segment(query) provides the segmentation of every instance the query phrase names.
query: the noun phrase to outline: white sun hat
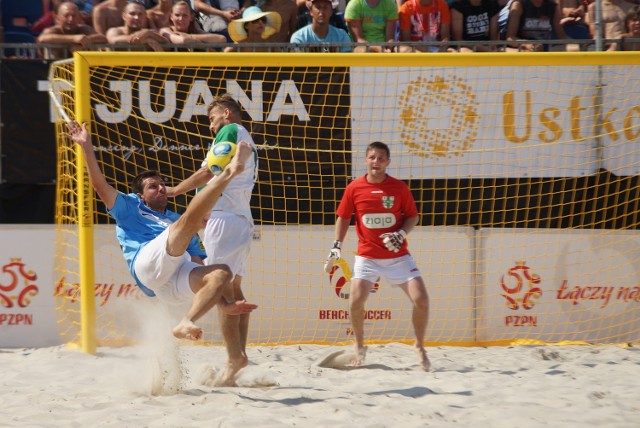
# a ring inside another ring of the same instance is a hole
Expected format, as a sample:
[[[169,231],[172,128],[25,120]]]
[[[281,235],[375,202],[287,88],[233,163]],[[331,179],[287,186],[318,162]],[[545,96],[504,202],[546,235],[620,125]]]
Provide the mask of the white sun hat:
[[[281,18],[278,12],[263,12],[258,6],[251,6],[243,11],[242,18],[231,21],[228,26],[228,31],[231,39],[237,42],[244,41],[248,36],[245,28],[245,24],[259,19],[265,17],[267,21],[265,25],[265,30],[262,36],[263,40],[280,31],[281,25]]]

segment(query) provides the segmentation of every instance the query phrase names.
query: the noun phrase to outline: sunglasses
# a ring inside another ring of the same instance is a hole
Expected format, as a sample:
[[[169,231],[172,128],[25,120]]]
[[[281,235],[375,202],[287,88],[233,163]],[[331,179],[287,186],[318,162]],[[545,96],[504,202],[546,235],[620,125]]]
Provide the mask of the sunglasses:
[[[248,21],[248,22],[253,23],[258,23],[256,22],[260,21],[265,24],[267,23],[267,19],[266,17],[262,17],[260,18],[252,21]]]

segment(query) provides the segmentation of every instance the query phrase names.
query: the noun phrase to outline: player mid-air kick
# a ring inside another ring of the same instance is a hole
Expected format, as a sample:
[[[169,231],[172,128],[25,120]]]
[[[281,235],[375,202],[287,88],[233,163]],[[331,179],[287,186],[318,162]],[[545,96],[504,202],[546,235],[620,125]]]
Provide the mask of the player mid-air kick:
[[[257,306],[242,300],[227,301],[224,296],[234,296],[231,286],[232,272],[226,264],[203,265],[202,261],[206,254],[202,251],[197,233],[207,215],[229,182],[236,176],[244,171],[246,161],[255,154],[250,144],[242,142],[237,145],[237,152],[228,166],[193,198],[181,216],[167,209],[167,195],[164,182],[156,171],[145,171],[134,179],[133,192],[128,194],[120,192],[108,183],[97,162],[91,137],[85,125],[71,120],[67,126],[70,138],[82,148],[88,173],[93,187],[116,223],[117,236],[131,273],[141,290],[149,296],[154,296],[161,302],[168,305],[186,303],[191,304],[189,309],[171,332],[178,339],[198,340],[202,338],[202,329],[195,323],[217,304],[225,314],[237,316],[252,312]]]

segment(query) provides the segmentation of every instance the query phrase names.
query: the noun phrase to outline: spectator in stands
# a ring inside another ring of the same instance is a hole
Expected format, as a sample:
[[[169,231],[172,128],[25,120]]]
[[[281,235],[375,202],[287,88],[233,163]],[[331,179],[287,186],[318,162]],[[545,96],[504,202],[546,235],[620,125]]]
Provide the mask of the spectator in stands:
[[[530,43],[515,43],[510,45],[510,48],[519,51],[548,51],[551,47],[550,40],[559,39],[568,39],[560,23],[560,19],[562,12],[559,4],[552,0],[513,0],[510,7],[507,28],[506,40],[510,42],[521,41],[530,41]],[[563,51],[566,45],[561,45]]]
[[[47,59],[59,59],[71,56],[72,52],[76,50],[89,50],[93,44],[106,44],[107,40],[105,36],[96,32],[91,26],[84,24],[80,15],[77,5],[72,2],[63,2],[56,11],[57,24],[51,27],[44,29],[37,39],[37,43],[67,45],[61,49],[49,48],[45,49],[44,57]]]
[[[229,24],[232,20],[240,18],[242,13],[240,8],[240,4],[239,0],[194,0],[195,11],[199,14],[201,27],[206,32],[224,35],[227,39],[227,41],[231,41],[227,29]]]
[[[412,45],[400,45],[400,52],[410,52],[414,50],[425,52],[441,52],[447,50],[447,46],[436,42],[448,42],[450,39],[450,34],[451,16],[449,7],[446,0],[409,0],[402,5],[399,11],[399,27],[400,33],[399,38],[400,42],[425,42],[424,44]]]
[[[298,10],[295,0],[261,0],[256,4],[263,12],[273,12],[278,14],[281,19],[281,23],[280,30],[268,38],[268,42],[275,43],[289,43],[291,37],[298,28],[297,22]]]
[[[148,9],[146,13],[148,22],[148,27],[152,29],[159,29],[167,27],[171,25],[170,17],[171,15],[173,0],[159,0],[156,5]]]
[[[175,2],[172,8],[172,12],[170,18],[172,25],[161,29],[159,33],[173,44],[192,44],[196,43],[211,44],[221,44],[227,42],[226,38],[221,35],[204,32],[195,21],[194,11],[192,10],[189,2],[184,0],[180,0]]]
[[[110,44],[119,44],[124,43],[136,45],[144,45],[155,51],[163,51],[164,49],[162,45],[168,43],[167,39],[154,30],[146,28],[146,24],[147,17],[145,8],[140,3],[130,2],[125,7],[123,14],[124,25],[119,27],[113,27],[108,30],[106,35],[107,39]]]
[[[469,41],[473,42],[494,41],[498,41],[498,15],[501,8],[495,0],[454,0],[451,6],[451,30],[452,40],[457,41]],[[460,45],[459,50],[463,52],[475,51],[480,52],[495,51],[496,45],[474,44],[467,45]]]
[[[628,12],[625,19],[625,27],[626,31],[620,38],[617,48],[623,51],[640,51],[640,6],[634,6]]]
[[[602,38],[609,40],[619,39],[625,31],[625,19],[629,10],[635,5],[623,0],[601,0],[601,6],[602,21],[601,26],[603,30]],[[594,40],[597,36],[596,15],[596,2],[594,1],[588,6],[587,15],[587,22],[589,26],[591,35]],[[605,45],[606,50],[616,50],[616,43],[612,42]]]
[[[105,0],[93,8],[93,28],[100,34],[106,35],[106,33],[109,28],[123,26],[124,22],[122,17],[122,13],[128,1],[129,0]],[[144,5],[145,5],[144,0],[138,0]]]
[[[268,42],[269,37],[276,33],[280,30],[281,22],[281,18],[279,14],[275,12],[265,12],[256,6],[246,8],[242,15],[242,18],[231,21],[228,28],[229,35],[236,44],[232,46],[225,48],[225,52],[269,52],[275,50],[268,46],[255,46],[255,44],[264,44]]]
[[[398,9],[395,0],[350,0],[345,9],[345,20],[349,29],[350,35],[352,40],[357,43],[365,43],[369,46],[358,46],[354,48],[354,52],[393,52],[394,48],[390,46],[374,45],[377,43],[395,43],[395,30],[398,19]]]
[[[92,26],[92,11],[94,6],[101,2],[98,0],[71,0],[78,6],[80,13],[81,18],[86,25]],[[59,2],[60,0],[54,0],[55,3]],[[61,0],[63,1],[71,1],[69,0]]]
[[[297,28],[300,29],[312,23],[312,19],[310,9],[307,4],[309,0],[295,0],[298,7]],[[343,30],[348,33],[348,29],[344,19],[344,15],[339,8],[339,0],[332,0],[332,12],[329,24],[335,27]]]
[[[291,43],[296,45],[311,44],[317,46],[303,47],[295,47],[296,50],[330,52],[349,52],[353,49],[348,45],[351,41],[348,35],[344,30],[330,25],[330,20],[333,13],[333,6],[331,0],[310,0],[306,3],[309,9],[312,22],[294,33],[291,38]],[[329,46],[332,44],[346,44],[343,46]]]
[[[580,40],[587,40],[591,38],[585,15],[587,10],[588,0],[561,0],[560,5],[561,3],[562,16],[560,22],[568,38]]]
[[[43,14],[37,21],[32,24],[30,31],[35,34],[41,33],[44,29],[55,25],[56,17],[55,11],[56,11],[62,2],[69,1],[73,1],[78,7],[82,18],[85,24],[88,25],[93,26],[93,17],[92,12],[94,7],[104,0],[42,0],[43,8]]]

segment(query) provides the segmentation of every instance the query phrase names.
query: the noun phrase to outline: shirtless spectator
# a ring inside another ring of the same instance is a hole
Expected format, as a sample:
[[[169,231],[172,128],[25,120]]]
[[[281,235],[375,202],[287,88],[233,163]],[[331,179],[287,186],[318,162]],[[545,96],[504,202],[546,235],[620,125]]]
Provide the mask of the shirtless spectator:
[[[113,27],[108,30],[106,35],[107,39],[110,44],[122,44],[143,45],[148,47],[155,51],[164,51],[162,44],[168,43],[168,40],[162,36],[157,31],[146,28],[147,21],[146,9],[140,3],[131,2],[126,5],[122,15],[124,21],[124,25],[119,27]]]
[[[227,39],[222,35],[203,32],[195,21],[195,16],[188,1],[180,0],[173,4],[170,20],[172,24],[160,30],[161,35],[174,44],[186,44],[203,43],[207,44],[226,43]]]
[[[627,14],[634,4],[623,0],[601,0],[601,6],[602,20],[601,27],[603,31],[602,37],[609,40],[614,39],[619,39],[625,31],[625,19]],[[587,16],[587,22],[589,26],[592,38],[597,39],[596,12],[596,2],[592,2],[588,7]],[[616,43],[611,42],[605,45],[605,50],[616,50]]]
[[[57,24],[47,28],[37,38],[37,43],[50,44],[67,45],[59,49],[55,48],[46,48],[43,56],[47,59],[60,59],[70,57],[73,52],[77,50],[89,50],[93,44],[106,44],[107,40],[105,36],[96,32],[93,27],[82,23],[83,22],[76,4],[72,2],[64,2],[58,7],[56,15]]]
[[[93,8],[93,28],[100,34],[106,35],[106,33],[109,28],[123,26],[124,22],[122,18],[122,13],[128,1],[129,0],[106,0]],[[144,7],[144,1],[140,0],[140,2]]]
[[[147,16],[149,25],[149,28],[155,29],[159,29],[167,27],[171,25],[170,19],[173,2],[173,0],[158,0],[157,4],[146,11]]]

